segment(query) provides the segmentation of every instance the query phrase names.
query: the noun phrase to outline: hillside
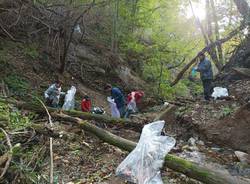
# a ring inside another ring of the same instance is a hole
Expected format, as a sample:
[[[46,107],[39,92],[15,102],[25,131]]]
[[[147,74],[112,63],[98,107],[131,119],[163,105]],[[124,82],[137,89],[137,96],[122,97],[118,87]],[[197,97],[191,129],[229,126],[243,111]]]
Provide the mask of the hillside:
[[[48,184],[118,184],[131,183],[130,176],[134,183],[203,184],[250,184],[250,61],[249,19],[250,6],[246,0],[223,1],[205,0],[189,1],[173,0],[169,1],[147,0],[143,1],[55,0],[51,1],[43,0],[1,0],[0,6],[0,183],[5,184]],[[60,92],[67,92],[73,85],[76,89],[71,110],[61,108],[68,97]],[[138,154],[118,177],[116,169],[127,156],[132,154]],[[217,98],[211,97],[214,87],[222,87],[228,89],[228,94]],[[81,108],[82,99],[87,95],[91,101],[90,111],[83,112]],[[44,93],[54,82],[56,87],[55,97],[50,92],[45,100]],[[102,115],[94,111],[95,106],[101,108],[105,111]],[[114,100],[113,105],[106,100],[111,95]],[[123,110],[127,113],[133,112],[127,117],[122,117]],[[112,112],[111,108],[120,114],[118,119]],[[160,127],[161,120],[166,122],[161,132]]]

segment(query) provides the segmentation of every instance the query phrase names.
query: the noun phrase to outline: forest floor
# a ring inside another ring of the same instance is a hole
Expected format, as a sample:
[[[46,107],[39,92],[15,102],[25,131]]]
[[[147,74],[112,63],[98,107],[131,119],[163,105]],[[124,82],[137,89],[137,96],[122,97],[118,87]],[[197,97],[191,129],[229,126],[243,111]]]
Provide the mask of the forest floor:
[[[165,115],[166,126],[165,133],[175,138],[177,143],[171,153],[206,166],[214,170],[238,176],[245,179],[250,178],[250,166],[241,163],[235,154],[235,151],[242,151],[250,153],[250,139],[249,135],[250,129],[250,111],[248,106],[244,106],[250,98],[250,80],[241,80],[229,85],[229,94],[235,98],[228,100],[218,100],[207,103],[198,98],[183,104],[175,107]],[[128,153],[108,144],[103,142],[93,135],[85,131],[81,130],[66,122],[66,126],[54,120],[54,129],[61,134],[67,134],[68,138],[58,138],[53,140],[54,162],[54,170],[55,180],[59,183],[84,183],[89,184],[93,183],[120,184],[127,183],[115,176],[115,170]],[[27,60],[15,46],[8,51],[8,64],[4,63],[5,67],[0,68],[1,73],[0,76],[5,82],[6,87],[1,87],[5,94],[12,91],[19,92],[13,96],[18,100],[27,100],[27,97],[23,97],[24,93],[32,94],[41,97],[48,86],[54,81],[55,77],[60,74],[53,72],[57,69],[40,59]],[[39,183],[48,183],[49,163],[49,141],[48,137],[41,135],[36,135],[33,131],[29,131],[25,135],[20,134],[11,136],[12,144],[22,141],[23,135],[24,146],[23,151],[26,155],[21,157],[20,165],[17,159],[13,160],[14,166],[10,167],[20,172],[8,172],[4,183],[34,183],[32,180],[39,178]],[[74,78],[70,74],[66,73],[61,77],[63,81],[63,92],[72,85],[76,86],[77,90],[76,99],[76,108],[80,109],[79,103],[82,97],[87,94],[91,97],[94,106],[103,107],[108,115],[109,113],[109,107],[104,93],[84,85],[84,81],[80,81]],[[143,106],[142,112],[134,117],[134,120],[141,119],[149,123],[166,107],[159,104],[151,103],[149,98],[145,97],[146,102]],[[92,123],[117,135],[136,142],[139,140],[140,134],[134,131],[115,126],[109,127],[103,123],[91,121]],[[173,171],[169,169],[162,170],[162,178],[172,184],[200,183],[181,174]],[[46,116],[36,116],[30,122],[44,124],[48,121]],[[21,111],[21,115],[33,114],[33,112]],[[16,112],[16,108],[12,107],[10,109],[11,113]],[[8,131],[13,133],[17,130],[8,129]]]

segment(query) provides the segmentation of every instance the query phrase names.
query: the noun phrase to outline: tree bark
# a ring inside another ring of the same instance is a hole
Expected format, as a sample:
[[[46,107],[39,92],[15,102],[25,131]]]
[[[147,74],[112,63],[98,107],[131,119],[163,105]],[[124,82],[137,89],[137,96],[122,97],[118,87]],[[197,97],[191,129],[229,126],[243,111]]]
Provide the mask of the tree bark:
[[[207,28],[207,33],[209,41],[209,43],[212,43],[214,41],[213,34],[212,24],[211,17],[211,12],[210,1],[208,0],[206,0],[206,12]],[[209,51],[208,49],[208,52],[216,66],[219,71],[221,71],[222,67],[222,65],[219,60],[217,54],[216,47],[211,47]]]

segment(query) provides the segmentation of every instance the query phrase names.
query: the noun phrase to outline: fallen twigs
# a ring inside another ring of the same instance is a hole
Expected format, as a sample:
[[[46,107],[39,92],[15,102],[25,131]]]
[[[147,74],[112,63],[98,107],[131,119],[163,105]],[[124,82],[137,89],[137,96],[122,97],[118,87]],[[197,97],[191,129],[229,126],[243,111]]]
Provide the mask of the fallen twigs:
[[[9,151],[7,155],[6,154],[7,158],[7,161],[3,170],[0,176],[0,179],[4,176],[6,172],[9,167],[12,157],[12,148],[13,148],[11,143],[10,140],[9,136],[8,135],[4,129],[0,128],[0,129],[4,134],[6,138],[8,146],[9,146]]]
[[[50,184],[53,184],[54,182],[53,171],[54,167],[53,160],[53,138],[51,137],[49,138],[50,142]],[[49,124],[52,129],[53,126],[52,119],[50,114],[47,108],[43,102],[39,99],[37,97],[37,99],[42,105],[46,111],[46,112],[48,116]]]

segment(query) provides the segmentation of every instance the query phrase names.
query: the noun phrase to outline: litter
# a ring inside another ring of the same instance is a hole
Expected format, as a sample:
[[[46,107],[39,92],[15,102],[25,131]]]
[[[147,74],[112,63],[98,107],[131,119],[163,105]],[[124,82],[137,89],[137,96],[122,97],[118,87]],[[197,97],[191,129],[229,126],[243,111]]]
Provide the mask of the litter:
[[[92,111],[91,110],[92,114],[105,114],[105,111],[100,107],[94,107]]]
[[[213,90],[212,96],[216,101],[216,99],[221,97],[225,97],[229,96],[228,91],[226,88],[219,87],[215,87]]]
[[[65,110],[73,110],[75,106],[75,101],[74,97],[76,92],[76,89],[73,85],[70,90],[68,90],[66,95],[65,98],[64,103],[62,109]]]
[[[78,32],[76,33],[81,33],[81,29],[79,24],[77,24],[74,29],[74,31]]]
[[[166,136],[161,136],[161,132],[164,126],[165,121],[158,121],[151,123],[144,126],[140,139],[136,147],[125,159],[118,167],[116,170],[116,175],[121,177],[126,180],[133,183],[140,184],[163,184],[160,174],[160,169],[163,165],[165,156],[174,146],[176,142],[174,138]]]
[[[114,100],[115,99],[110,98],[112,97],[107,97],[107,102],[108,100],[111,109],[111,113],[112,117],[119,118],[120,118],[120,113]]]

